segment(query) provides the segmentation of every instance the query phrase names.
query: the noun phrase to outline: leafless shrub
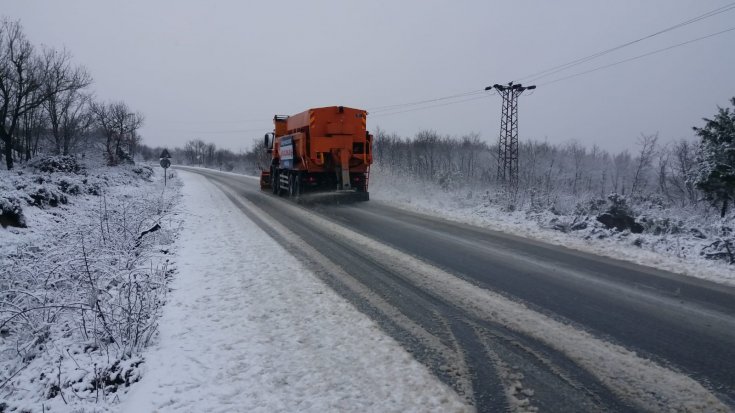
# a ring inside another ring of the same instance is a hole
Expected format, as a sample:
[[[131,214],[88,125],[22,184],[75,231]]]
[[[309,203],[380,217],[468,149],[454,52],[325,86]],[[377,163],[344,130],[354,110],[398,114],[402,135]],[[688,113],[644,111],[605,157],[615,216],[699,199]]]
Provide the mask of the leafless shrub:
[[[139,197],[109,196],[106,192],[101,195],[96,219],[59,235],[56,247],[42,251],[36,247],[19,250],[8,268],[0,272],[0,365],[9,366],[0,376],[0,396],[14,390],[16,374],[39,358],[47,359],[55,353],[53,371],[44,370],[44,374],[55,379],[44,383],[47,388],[46,397],[79,398],[95,396],[97,400],[116,390],[117,385],[127,385],[134,379],[132,371],[140,362],[138,355],[155,334],[162,306],[166,298],[170,269],[162,251],[154,246],[170,243],[172,235],[170,220],[177,197],[173,191]],[[72,359],[78,369],[84,370],[86,385],[81,387],[69,377],[68,364]],[[72,342],[90,357],[90,361],[81,365],[68,349]],[[154,225],[164,229],[153,232],[146,232]]]

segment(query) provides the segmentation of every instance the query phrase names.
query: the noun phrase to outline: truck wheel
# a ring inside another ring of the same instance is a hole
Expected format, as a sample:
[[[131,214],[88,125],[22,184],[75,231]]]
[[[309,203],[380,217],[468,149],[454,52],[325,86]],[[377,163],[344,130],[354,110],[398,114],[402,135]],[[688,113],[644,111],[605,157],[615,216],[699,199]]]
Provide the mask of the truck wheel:
[[[285,192],[284,189],[281,188],[280,183],[280,177],[281,173],[279,173],[279,177],[278,186],[276,194],[278,196],[283,196]]]
[[[280,194],[279,193],[279,177],[277,171],[276,172],[275,168],[271,174],[271,179],[272,193],[276,195]]]
[[[290,173],[289,176],[288,194],[291,198],[296,196],[295,189],[295,184],[296,178],[295,174]]]

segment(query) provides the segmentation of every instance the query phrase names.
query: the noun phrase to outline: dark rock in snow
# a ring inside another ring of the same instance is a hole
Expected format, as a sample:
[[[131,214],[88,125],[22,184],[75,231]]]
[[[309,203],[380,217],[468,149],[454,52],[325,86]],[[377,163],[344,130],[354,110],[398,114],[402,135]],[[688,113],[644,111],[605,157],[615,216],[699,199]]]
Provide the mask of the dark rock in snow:
[[[609,212],[604,212],[595,218],[609,229],[615,229],[619,231],[629,230],[633,233],[639,233],[643,232],[643,226],[635,221],[634,218],[626,214],[619,213],[615,215]]]
[[[566,233],[569,231],[569,227],[568,223],[561,222],[563,223],[557,223],[552,226],[552,229]]]
[[[588,226],[587,222],[585,221],[574,224],[574,225],[571,226],[571,230],[573,231],[577,231],[586,229]]]
[[[706,235],[703,234],[702,231],[697,228],[692,228],[690,231],[691,235],[696,238],[702,239],[706,239],[707,238]]]
[[[0,225],[4,228],[10,226],[23,228],[27,227],[21,205],[21,201],[16,198],[0,197]]]

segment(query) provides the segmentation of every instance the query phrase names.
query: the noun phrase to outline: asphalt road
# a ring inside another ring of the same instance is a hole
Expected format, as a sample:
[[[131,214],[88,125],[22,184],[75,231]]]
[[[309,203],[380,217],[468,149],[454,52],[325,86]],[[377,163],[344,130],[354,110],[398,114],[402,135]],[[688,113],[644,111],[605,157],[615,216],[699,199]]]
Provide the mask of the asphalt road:
[[[735,410],[735,289],[728,287],[504,234],[401,210],[374,201],[345,205],[313,204],[304,206],[259,190],[255,179],[196,169],[220,187],[255,222],[361,311],[370,316],[389,334],[480,411],[575,411],[718,410],[716,403],[693,408],[665,393],[681,394],[654,376],[648,376],[648,359],[675,377],[690,380],[715,397],[721,411]],[[541,329],[523,326],[523,321],[507,321],[490,306],[471,304],[454,285],[470,286],[484,294],[495,294],[493,303],[507,300],[543,321],[539,326],[557,325],[546,333]],[[585,344],[590,341],[613,345],[621,357],[634,357],[641,367],[629,367],[622,379],[609,371],[631,363],[615,363],[614,355],[596,365]],[[421,277],[436,273],[447,282],[430,283]],[[580,350],[567,342],[580,341]],[[693,402],[706,400],[695,394]],[[570,334],[583,334],[572,340]]]

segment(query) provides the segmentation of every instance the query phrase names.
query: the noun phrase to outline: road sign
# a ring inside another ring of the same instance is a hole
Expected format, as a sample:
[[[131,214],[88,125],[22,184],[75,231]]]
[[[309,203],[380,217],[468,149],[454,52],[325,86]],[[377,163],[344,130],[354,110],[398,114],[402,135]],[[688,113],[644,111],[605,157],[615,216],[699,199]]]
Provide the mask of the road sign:
[[[164,167],[164,184],[166,187],[167,183],[167,168],[171,166],[171,162],[169,158],[161,158],[160,160],[160,164],[163,169]]]

